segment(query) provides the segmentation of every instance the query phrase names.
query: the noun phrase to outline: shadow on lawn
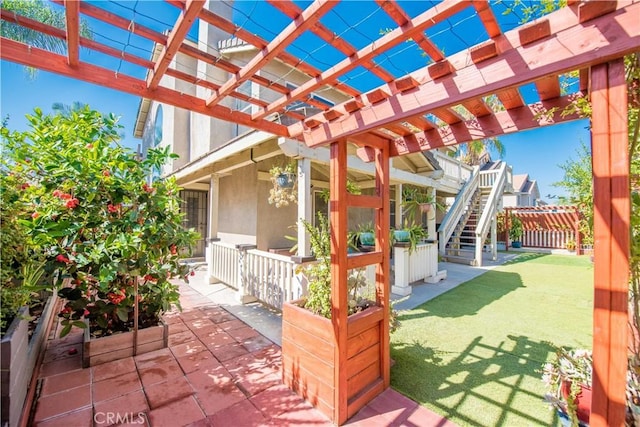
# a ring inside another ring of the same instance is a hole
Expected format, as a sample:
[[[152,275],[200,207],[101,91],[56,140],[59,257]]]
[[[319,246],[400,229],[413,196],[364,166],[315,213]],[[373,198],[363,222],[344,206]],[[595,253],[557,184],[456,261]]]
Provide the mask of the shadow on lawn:
[[[464,421],[463,425],[474,426],[483,426],[476,417],[478,409],[495,415],[489,416],[496,422],[492,425],[501,426],[513,421],[513,416],[519,417],[523,425],[541,425],[543,421],[513,405],[516,394],[525,393],[538,401],[539,395],[533,391],[525,389],[523,385],[527,377],[533,377],[537,382],[541,379],[540,369],[547,355],[555,351],[555,347],[550,343],[533,341],[525,336],[509,336],[508,340],[497,347],[482,343],[482,337],[476,337],[465,350],[452,359],[444,351],[424,346],[417,342],[392,344],[392,356],[396,362],[392,370],[391,378],[394,388],[420,403],[439,408],[441,413],[448,417],[455,417]],[[482,391],[487,387],[495,386],[501,389],[499,401],[489,397]],[[553,415],[553,425],[557,425],[557,415]],[[443,364],[444,359],[450,360]]]
[[[482,275],[460,285],[456,289],[455,295],[451,293],[445,293],[411,311],[410,313],[402,313],[401,320],[406,320],[425,317],[434,317],[445,318],[466,316],[475,314],[481,309],[489,305],[493,302],[518,289],[524,287],[520,275],[516,273],[491,270]],[[424,308],[428,303],[429,309]]]

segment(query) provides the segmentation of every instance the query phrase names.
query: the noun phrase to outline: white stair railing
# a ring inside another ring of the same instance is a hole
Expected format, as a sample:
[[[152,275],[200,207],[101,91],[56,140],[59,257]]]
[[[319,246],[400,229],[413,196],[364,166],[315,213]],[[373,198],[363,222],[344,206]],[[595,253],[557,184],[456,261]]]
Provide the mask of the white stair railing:
[[[456,198],[453,204],[445,216],[438,230],[439,252],[441,255],[445,255],[445,248],[466,208],[470,202],[478,187],[479,179],[479,168],[476,166],[468,180],[465,184]]]
[[[482,266],[482,254],[484,243],[492,221],[497,213],[499,203],[501,199],[506,181],[506,163],[502,162],[501,166],[496,170],[481,174],[481,179],[485,179],[485,182],[491,182],[491,190],[486,201],[475,231],[475,265]]]

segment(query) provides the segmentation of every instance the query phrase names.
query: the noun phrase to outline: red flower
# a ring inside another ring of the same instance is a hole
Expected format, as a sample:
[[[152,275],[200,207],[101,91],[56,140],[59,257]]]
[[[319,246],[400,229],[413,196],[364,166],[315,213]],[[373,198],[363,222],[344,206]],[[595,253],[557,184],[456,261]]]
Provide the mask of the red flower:
[[[77,198],[72,198],[65,203],[65,206],[68,208],[73,209],[78,206],[79,202]]]
[[[177,250],[175,245],[173,243],[170,247],[170,251],[173,255],[177,254]]]
[[[191,276],[195,276],[195,271],[192,270],[190,273]]]
[[[85,309],[83,314],[84,314],[85,317],[89,315],[90,313],[90,311],[86,309]]]
[[[57,189],[53,191],[52,195],[55,197],[61,197],[64,193],[60,190]]]
[[[146,275],[145,275],[143,279],[146,281],[149,281],[154,282],[158,280],[152,276],[148,274]]]
[[[91,149],[93,148],[93,144],[89,143],[90,144],[87,144],[85,148],[87,149]]]
[[[71,313],[72,311],[71,307],[67,305],[63,309],[60,313],[62,315]]]
[[[72,199],[72,195],[67,193],[61,193],[59,197],[63,200],[68,200]]]
[[[108,170],[104,170],[102,173],[103,176],[108,177],[110,176],[110,172]]]
[[[109,300],[111,302],[116,305],[117,305],[122,302],[125,298],[125,296],[124,295],[120,295],[112,292],[108,292],[107,297]]]
[[[154,190],[154,188],[149,186],[145,183],[142,186],[142,188],[145,192],[150,193],[152,193]]]
[[[114,204],[108,204],[107,208],[110,213],[116,213],[118,212],[120,208],[120,204],[112,205]]]
[[[37,212],[33,212],[31,215],[32,218],[35,219],[39,217],[41,215]]]
[[[70,260],[65,256],[61,254],[60,254],[56,256],[56,260],[59,262],[65,263],[66,264],[70,263]]]
[[[21,190],[24,190],[30,187],[30,184],[28,183],[23,183],[21,186]]]

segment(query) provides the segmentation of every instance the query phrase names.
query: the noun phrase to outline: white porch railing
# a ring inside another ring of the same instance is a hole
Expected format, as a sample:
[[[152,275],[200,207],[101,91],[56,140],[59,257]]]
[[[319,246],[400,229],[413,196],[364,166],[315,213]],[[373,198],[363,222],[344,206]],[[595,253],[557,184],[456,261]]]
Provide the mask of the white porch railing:
[[[234,245],[221,242],[211,242],[210,246],[212,254],[212,259],[210,267],[209,265],[210,276],[218,281],[223,282],[230,287],[237,290],[239,288],[240,278],[239,268],[240,250]]]
[[[268,306],[281,310],[284,302],[297,299],[306,294],[306,288],[295,271],[298,264],[294,263],[290,257],[253,249],[246,252],[243,275],[246,281],[245,291],[250,296],[254,297]]]
[[[431,277],[435,276],[438,272],[438,247],[436,242],[426,243],[418,244],[415,249],[410,254],[408,247],[398,245],[394,246],[394,282],[392,288],[392,292],[399,295],[408,295],[411,291],[411,283]]]
[[[576,238],[574,230],[524,230],[522,237],[522,245],[525,247],[550,248],[566,248],[566,242],[571,240],[576,241]]]
[[[446,177],[462,182],[468,180],[473,172],[473,167],[461,162],[454,158],[448,156],[436,150],[431,152],[443,170]]]
[[[439,249],[440,254],[444,254],[447,243],[453,234],[458,223],[475,192],[478,187],[479,179],[479,174],[478,169],[476,166],[473,173],[469,178],[461,190],[455,201],[443,219],[438,231]]]
[[[496,170],[489,173],[483,171],[480,175],[481,188],[483,183],[490,182],[491,190],[486,201],[475,231],[476,240],[475,247],[475,261],[478,266],[482,266],[482,252],[489,228],[495,221],[496,215],[498,210],[498,206],[502,197],[505,184],[507,179],[506,174],[506,163],[502,162],[501,166]],[[495,231],[495,226],[492,235],[492,257],[494,260],[497,256],[497,251]]]
[[[267,305],[280,310],[284,302],[297,299],[306,294],[306,285],[303,277],[295,273],[298,264],[292,261],[289,257],[258,250],[252,245],[235,245],[219,242],[211,242],[212,264],[210,268],[212,279],[222,282],[237,291],[238,299],[243,302],[255,301],[256,299]]]

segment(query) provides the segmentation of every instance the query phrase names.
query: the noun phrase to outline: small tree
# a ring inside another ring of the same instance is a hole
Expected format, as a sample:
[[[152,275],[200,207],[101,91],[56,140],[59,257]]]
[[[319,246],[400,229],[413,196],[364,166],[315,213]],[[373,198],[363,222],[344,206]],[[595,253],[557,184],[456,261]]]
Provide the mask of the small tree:
[[[198,234],[183,228],[178,186],[173,178],[147,185],[147,181],[153,170],[172,157],[167,150],[150,150],[146,159],[140,161],[134,152],[117,145],[119,124],[113,115],[105,116],[86,107],[63,115],[45,115],[38,109],[28,119],[32,130],[24,132],[10,132],[6,127],[2,127],[2,135],[8,149],[6,155],[9,166],[28,183],[20,194],[20,202],[26,206],[18,222],[26,231],[34,247],[39,248],[46,258],[48,272],[58,272],[58,285],[67,277],[72,286],[60,289],[59,294],[67,301],[60,315],[63,319],[63,336],[74,326],[85,327],[83,320],[88,318],[96,334],[108,334],[117,330],[129,330],[137,320],[141,327],[156,324],[160,315],[180,301],[177,287],[168,280],[174,277],[186,278],[188,267],[179,263],[180,254],[188,254]],[[136,304],[140,309],[138,318],[134,319]]]

